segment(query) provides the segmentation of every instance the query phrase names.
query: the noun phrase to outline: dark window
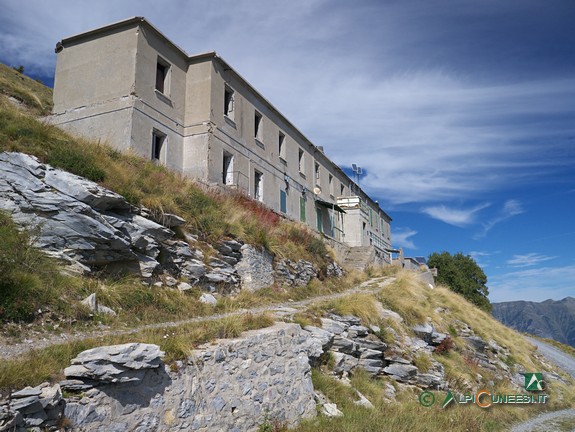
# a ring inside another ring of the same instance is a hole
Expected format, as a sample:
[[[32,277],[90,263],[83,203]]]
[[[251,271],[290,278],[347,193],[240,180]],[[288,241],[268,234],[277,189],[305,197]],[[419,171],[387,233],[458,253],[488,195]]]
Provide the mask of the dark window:
[[[298,161],[299,171],[300,173],[304,173],[304,151],[301,149],[299,149],[298,156]]]
[[[318,182],[316,183],[319,183],[320,175],[320,165],[317,163],[315,163],[315,177]]]
[[[160,92],[165,94],[167,91],[167,82],[169,66],[168,64],[158,59],[157,65],[156,76],[156,89]]]
[[[262,115],[256,111],[255,113],[254,128],[254,136],[255,138],[259,138],[261,122],[262,120]]]
[[[233,99],[234,92],[230,89],[226,88],[225,90],[224,99],[224,115],[231,117],[234,110],[234,97]]]
[[[162,149],[166,138],[166,135],[156,131],[154,131],[152,135],[152,150],[151,159],[156,161],[160,161],[162,153]]]

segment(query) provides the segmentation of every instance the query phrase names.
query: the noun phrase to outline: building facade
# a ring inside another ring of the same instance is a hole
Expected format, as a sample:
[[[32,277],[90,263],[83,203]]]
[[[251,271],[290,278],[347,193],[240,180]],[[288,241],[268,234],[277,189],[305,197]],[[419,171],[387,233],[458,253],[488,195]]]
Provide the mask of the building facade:
[[[372,245],[385,256],[391,248],[390,217],[324,154],[323,148],[314,145],[270,103],[220,57],[213,52],[190,56],[168,39],[144,18],[135,17],[64,39],[56,45],[57,58],[52,123],[79,135],[104,142],[120,150],[131,151],[190,177],[212,184],[219,184],[238,190],[289,218],[303,222],[334,240],[354,246]]]

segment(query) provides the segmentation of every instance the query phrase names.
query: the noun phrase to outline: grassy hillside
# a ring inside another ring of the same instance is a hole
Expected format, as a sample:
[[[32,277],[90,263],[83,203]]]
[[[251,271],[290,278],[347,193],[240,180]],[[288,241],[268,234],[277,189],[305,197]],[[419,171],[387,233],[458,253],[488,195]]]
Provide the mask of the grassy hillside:
[[[555,369],[539,358],[534,347],[519,333],[507,327],[445,287],[440,286],[432,290],[420,281],[413,272],[399,272],[395,282],[373,295],[352,296],[314,306],[301,315],[309,324],[329,311],[341,315],[352,314],[362,318],[362,324],[376,324],[382,328],[381,337],[391,345],[394,335],[413,337],[411,325],[429,322],[440,332],[448,333],[453,341],[453,348],[443,353],[434,352],[431,357],[443,365],[450,390],[462,394],[484,389],[501,394],[516,394],[507,380],[498,380],[492,370],[481,367],[473,357],[459,331],[463,322],[485,341],[493,341],[509,350],[509,355],[501,360],[510,368],[512,373],[537,371],[551,372]],[[314,386],[336,403],[345,416],[331,419],[322,417],[304,422],[296,431],[332,432],[339,431],[407,431],[411,432],[458,431],[507,431],[510,425],[535,415],[542,410],[554,410],[573,407],[575,403],[574,379],[563,373],[560,380],[551,380],[548,385],[549,403],[543,406],[501,405],[483,409],[474,404],[451,406],[445,410],[439,406],[446,396],[446,392],[434,391],[437,403],[429,408],[421,406],[418,400],[421,389],[399,384],[388,377],[371,378],[365,373],[357,373],[351,377],[351,387],[331,376],[329,362],[313,371]],[[378,303],[398,313],[404,320],[403,325],[391,320],[382,320],[378,312]],[[357,398],[354,388],[366,396],[374,405],[375,409],[367,409],[354,403]],[[389,383],[397,390],[397,403],[390,403],[384,390]],[[416,356],[412,360],[422,370],[429,362],[426,355]],[[385,356],[393,354],[386,351]]]
[[[95,181],[123,196],[134,205],[146,207],[159,216],[165,213],[175,213],[187,221],[185,230],[197,236],[201,241],[191,246],[203,249],[207,260],[214,251],[208,246],[226,238],[236,238],[248,243],[265,247],[277,258],[304,259],[315,263],[320,269],[325,266],[328,251],[320,238],[302,224],[282,220],[277,214],[238,193],[208,193],[192,181],[135,155],[121,153],[111,148],[71,136],[37,117],[49,113],[51,105],[51,89],[4,65],[0,65],[0,151],[18,151],[34,155],[42,161]],[[60,276],[55,264],[33,252],[29,245],[30,234],[19,233],[8,217],[0,217],[0,244],[11,245],[0,257],[0,265],[8,269],[0,278],[0,322],[43,320],[37,310],[44,309],[71,320],[85,320],[88,312],[76,303],[94,291],[103,303],[126,314],[118,320],[134,325],[134,316],[144,322],[183,318],[193,315],[206,313],[206,307],[197,303],[198,289],[186,297],[174,291],[143,287],[137,280],[98,280]],[[28,258],[12,261],[9,248],[14,249],[14,255]],[[244,296],[237,304],[255,301]],[[268,290],[269,297],[277,297],[278,293]]]
[[[186,229],[208,244],[230,236],[265,247],[277,257],[311,260],[319,266],[324,265],[327,251],[322,241],[301,224],[283,221],[274,213],[239,195],[209,194],[189,180],[133,155],[120,153],[108,147],[72,137],[38,119],[50,111],[51,90],[0,64],[0,151],[19,151],[35,155],[42,161],[91,179],[123,195],[133,204],[147,207],[158,214],[174,212],[187,220]],[[301,298],[338,291],[366,279],[367,275],[352,274],[342,281],[313,281],[309,286],[287,291],[275,286],[253,294],[242,292],[238,297],[222,299],[215,308],[198,302],[200,290],[190,290],[185,294],[171,289],[143,286],[138,279],[113,279],[63,276],[57,264],[30,246],[30,233],[18,230],[7,215],[0,215],[0,336],[0,340],[20,340],[27,337],[104,325],[118,328],[152,322],[163,322],[263,305],[275,301]],[[391,344],[395,337],[414,337],[410,326],[430,321],[436,330],[451,335],[453,346],[442,354],[434,353],[431,358],[443,365],[451,389],[461,392],[484,387],[499,392],[510,392],[509,382],[498,380],[493,372],[478,365],[470,355],[458,330],[464,324],[472,328],[475,334],[509,349],[509,355],[501,360],[514,371],[549,371],[550,367],[538,359],[532,346],[518,333],[509,329],[446,288],[429,289],[410,272],[399,272],[394,283],[371,295],[363,294],[315,305],[296,315],[295,321],[304,324],[315,323],[328,312],[357,315],[365,323],[381,326],[380,337]],[[373,379],[358,371],[351,378],[351,387],[335,379],[330,373],[330,361],[313,371],[314,385],[340,407],[345,417],[335,419],[319,418],[304,422],[297,431],[505,431],[510,424],[534,414],[537,410],[570,407],[575,403],[575,387],[572,379],[564,376],[550,384],[550,405],[543,407],[497,406],[485,411],[475,406],[454,406],[444,411],[437,406],[425,408],[418,403],[419,388],[397,384],[387,377]],[[0,393],[49,380],[56,381],[62,377],[62,371],[79,352],[91,347],[137,340],[157,344],[167,353],[167,362],[183,358],[199,343],[218,337],[236,336],[243,330],[263,327],[272,324],[269,315],[247,315],[215,321],[171,328],[156,328],[129,335],[122,334],[71,342],[31,351],[13,360],[0,362]],[[78,302],[95,291],[102,303],[118,311],[118,317],[94,316]],[[353,387],[362,392],[376,407],[370,410],[355,405]],[[378,312],[382,306],[401,314],[403,324],[382,317]],[[402,352],[422,370],[431,362],[427,355],[414,355]],[[396,389],[397,403],[390,403],[385,396],[385,387],[390,384]],[[436,392],[440,401],[445,393]]]

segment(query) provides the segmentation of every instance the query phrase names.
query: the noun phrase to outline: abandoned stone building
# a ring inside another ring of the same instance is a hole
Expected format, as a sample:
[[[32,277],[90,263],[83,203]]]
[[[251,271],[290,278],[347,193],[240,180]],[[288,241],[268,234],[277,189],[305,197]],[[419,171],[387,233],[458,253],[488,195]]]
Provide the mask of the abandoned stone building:
[[[144,18],[135,17],[60,40],[56,46],[57,62],[55,78],[53,123],[76,134],[106,143],[120,150],[130,150],[189,177],[239,190],[289,218],[303,222],[336,241],[352,246],[371,246],[381,259],[391,263],[391,248],[390,217],[335,164],[326,156],[322,148],[313,144],[265,98],[214,52],[189,56]]]

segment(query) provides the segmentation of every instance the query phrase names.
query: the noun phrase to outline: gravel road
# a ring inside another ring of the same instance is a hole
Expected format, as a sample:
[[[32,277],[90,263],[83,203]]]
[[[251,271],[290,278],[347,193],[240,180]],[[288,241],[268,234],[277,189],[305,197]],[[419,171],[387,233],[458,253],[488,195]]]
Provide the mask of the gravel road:
[[[515,425],[511,430],[513,432],[555,432],[559,430],[575,432],[575,408],[546,413],[538,416],[520,424]],[[538,347],[538,351],[543,355],[551,362],[552,362],[575,378],[575,358],[564,352],[548,344],[532,338],[526,338],[532,343]]]

